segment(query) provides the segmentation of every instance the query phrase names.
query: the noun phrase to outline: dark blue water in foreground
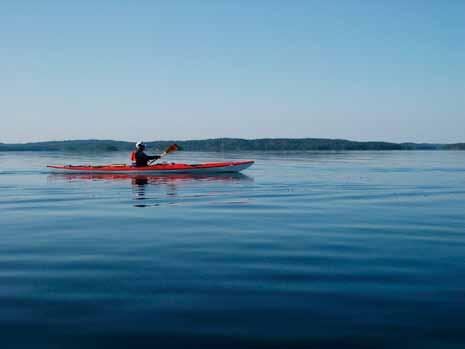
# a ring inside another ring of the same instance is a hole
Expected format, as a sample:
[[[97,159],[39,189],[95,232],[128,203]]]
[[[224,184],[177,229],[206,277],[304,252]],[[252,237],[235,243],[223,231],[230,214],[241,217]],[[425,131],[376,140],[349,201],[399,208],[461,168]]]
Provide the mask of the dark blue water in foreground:
[[[323,153],[249,153],[239,154],[179,153],[170,160],[204,161],[255,157],[257,164],[242,175],[151,177],[102,177],[50,175],[42,167],[48,163],[96,163],[97,157],[73,154],[33,153],[0,153],[0,348],[321,348],[465,348],[465,152],[369,152]],[[105,162],[125,162],[127,154],[112,154]]]

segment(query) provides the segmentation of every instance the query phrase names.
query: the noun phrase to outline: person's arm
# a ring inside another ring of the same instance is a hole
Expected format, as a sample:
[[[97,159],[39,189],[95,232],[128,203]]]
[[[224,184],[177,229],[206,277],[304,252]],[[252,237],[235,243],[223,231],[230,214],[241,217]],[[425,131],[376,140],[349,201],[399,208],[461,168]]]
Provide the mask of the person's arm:
[[[145,161],[156,160],[160,158],[161,157],[157,155],[151,156],[150,156],[146,154],[144,153],[146,152],[142,152],[140,156],[141,156],[141,158]]]
[[[147,162],[153,160],[161,158],[157,155],[158,156],[150,156],[146,154],[143,152],[137,152],[136,155],[137,162],[139,165],[140,166],[146,166]]]

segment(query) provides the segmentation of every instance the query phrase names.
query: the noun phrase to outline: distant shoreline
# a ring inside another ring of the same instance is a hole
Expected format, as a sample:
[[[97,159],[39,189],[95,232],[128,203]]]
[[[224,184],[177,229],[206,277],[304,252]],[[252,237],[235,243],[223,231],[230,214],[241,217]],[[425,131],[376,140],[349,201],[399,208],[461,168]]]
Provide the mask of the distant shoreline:
[[[178,141],[160,141],[146,142],[151,150],[161,150],[173,143],[178,143],[185,151],[208,151],[212,152],[235,151],[357,151],[414,150],[465,150],[465,143],[444,144],[422,143],[402,143],[380,142],[373,141],[369,142],[352,141],[340,139],[306,138],[275,138],[253,139],[227,138],[218,138],[213,139]],[[130,151],[135,147],[133,142],[109,140],[73,140],[38,142],[12,144],[0,143],[0,151],[63,151],[86,152],[99,152]]]

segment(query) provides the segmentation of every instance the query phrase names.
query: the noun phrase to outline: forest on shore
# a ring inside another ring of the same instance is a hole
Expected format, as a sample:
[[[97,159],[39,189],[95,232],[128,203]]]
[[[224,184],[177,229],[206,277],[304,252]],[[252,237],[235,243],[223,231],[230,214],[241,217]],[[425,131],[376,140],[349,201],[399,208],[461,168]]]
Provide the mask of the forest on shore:
[[[305,138],[294,139],[287,138],[242,139],[238,138],[218,138],[214,139],[180,141],[176,140],[170,141],[157,141],[147,142],[148,147],[152,150],[162,150],[173,143],[179,144],[184,151],[206,151],[211,152],[234,151],[364,151],[409,150],[465,150],[465,143],[445,144],[417,143],[397,143],[372,141],[368,142],[354,141],[339,139]],[[54,141],[10,144],[0,143],[0,151],[74,151],[78,152],[115,151],[128,151],[134,149],[134,142],[90,139],[92,140],[76,140]]]

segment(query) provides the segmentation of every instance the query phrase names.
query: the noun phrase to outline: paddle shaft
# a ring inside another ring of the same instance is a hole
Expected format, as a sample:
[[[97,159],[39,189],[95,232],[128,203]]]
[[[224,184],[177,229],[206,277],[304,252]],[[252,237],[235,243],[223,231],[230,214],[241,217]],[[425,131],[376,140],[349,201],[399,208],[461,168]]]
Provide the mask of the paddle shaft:
[[[158,159],[152,160],[149,163],[149,165],[160,159],[168,154],[178,150],[179,148],[177,144],[172,144],[167,148],[160,154]]]

